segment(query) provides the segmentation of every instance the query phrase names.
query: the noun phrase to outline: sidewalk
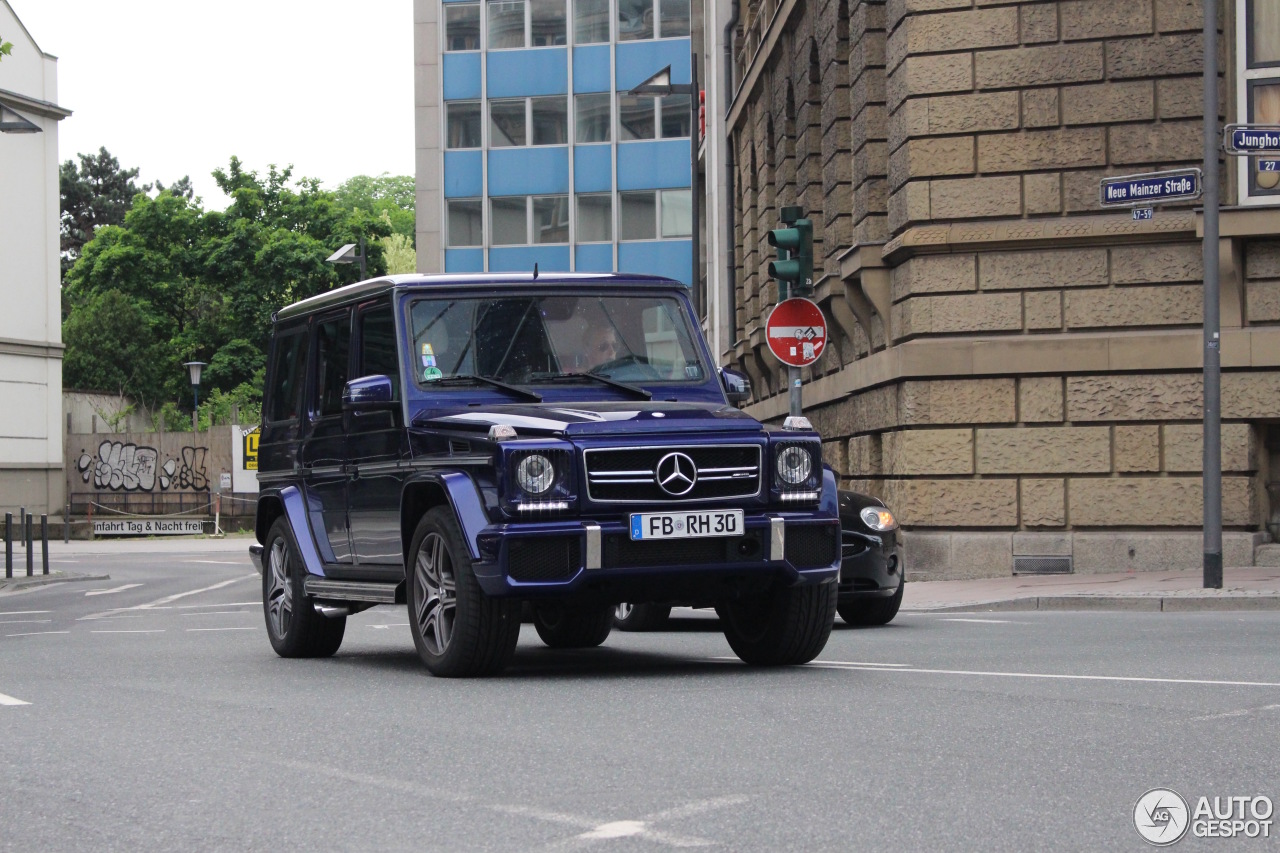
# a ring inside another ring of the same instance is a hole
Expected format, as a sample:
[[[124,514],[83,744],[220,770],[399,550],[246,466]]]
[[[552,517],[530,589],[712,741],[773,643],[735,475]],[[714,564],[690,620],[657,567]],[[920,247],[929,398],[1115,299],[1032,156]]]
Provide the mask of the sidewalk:
[[[75,540],[65,543],[59,538],[49,541],[50,575],[43,575],[42,550],[40,541],[33,542],[33,577],[26,576],[26,552],[21,543],[15,541],[13,553],[13,578],[7,579],[0,568],[0,595],[51,583],[104,580],[109,576],[105,568],[79,564],[69,571],[58,566],[60,560],[80,561],[87,557],[116,557],[129,554],[184,554],[235,555],[243,558],[247,569],[251,568],[248,553],[249,545],[255,541],[251,533],[234,533],[222,538],[203,536],[179,536],[143,538],[123,537],[103,538],[92,540]]]
[[[966,612],[1036,610],[1126,610],[1149,611],[1235,610],[1280,610],[1280,567],[1225,568],[1222,589],[1204,589],[1202,569],[1105,574],[1024,576],[972,580],[908,582],[902,607],[903,612]]]

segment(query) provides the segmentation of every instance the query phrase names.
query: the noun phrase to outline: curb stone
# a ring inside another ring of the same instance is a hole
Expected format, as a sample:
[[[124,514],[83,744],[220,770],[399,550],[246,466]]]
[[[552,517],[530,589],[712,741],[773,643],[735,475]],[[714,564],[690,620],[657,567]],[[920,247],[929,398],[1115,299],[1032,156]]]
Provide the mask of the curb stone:
[[[902,613],[941,613],[1043,611],[1132,611],[1165,612],[1226,611],[1261,611],[1280,610],[1280,595],[1246,595],[1188,596],[1095,596],[1091,595],[1030,597],[934,607],[926,606],[902,609]]]
[[[56,583],[109,580],[110,576],[106,574],[89,574],[52,572],[48,575],[41,575],[16,577],[9,579],[0,579],[0,593],[8,591],[14,591]]]

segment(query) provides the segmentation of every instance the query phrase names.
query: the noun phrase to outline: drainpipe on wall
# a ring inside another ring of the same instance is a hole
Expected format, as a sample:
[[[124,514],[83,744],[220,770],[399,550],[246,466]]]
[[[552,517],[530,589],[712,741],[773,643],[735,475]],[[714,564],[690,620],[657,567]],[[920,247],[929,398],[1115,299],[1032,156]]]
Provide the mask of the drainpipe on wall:
[[[730,130],[728,126],[728,118],[733,100],[733,40],[740,13],[739,0],[732,0],[730,18],[725,26],[723,43],[724,59],[725,134],[726,150],[725,171],[726,229],[726,271],[729,342],[731,347],[737,343],[736,310],[736,273],[734,212],[736,208],[734,202],[735,194],[734,183],[735,157]]]

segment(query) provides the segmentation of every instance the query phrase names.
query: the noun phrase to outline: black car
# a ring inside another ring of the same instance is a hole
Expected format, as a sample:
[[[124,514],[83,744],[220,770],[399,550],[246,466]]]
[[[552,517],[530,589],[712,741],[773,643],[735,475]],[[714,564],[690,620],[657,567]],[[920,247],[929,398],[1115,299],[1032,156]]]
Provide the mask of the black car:
[[[846,623],[857,626],[877,626],[889,623],[897,614],[903,598],[905,577],[896,533],[898,525],[892,513],[878,499],[852,491],[840,490],[838,503],[841,526],[842,561],[838,587],[837,612]],[[615,608],[614,627],[626,631],[642,631],[659,630],[667,624],[673,604],[641,604],[621,603]]]

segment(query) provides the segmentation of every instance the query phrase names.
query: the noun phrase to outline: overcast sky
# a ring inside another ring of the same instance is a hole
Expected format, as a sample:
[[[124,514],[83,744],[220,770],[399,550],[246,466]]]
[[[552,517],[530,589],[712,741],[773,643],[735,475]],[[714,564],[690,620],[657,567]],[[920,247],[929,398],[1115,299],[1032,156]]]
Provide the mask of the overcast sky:
[[[250,169],[265,173],[269,164],[294,165],[294,175],[315,177],[331,187],[356,174],[413,174],[413,0],[219,0],[205,4],[183,0],[10,0],[11,6],[43,50],[58,57],[59,104],[75,113],[60,124],[60,161],[104,146],[127,167],[139,167],[141,180],[169,182],[188,174],[207,208],[222,208],[228,202],[208,175],[236,154]]]

